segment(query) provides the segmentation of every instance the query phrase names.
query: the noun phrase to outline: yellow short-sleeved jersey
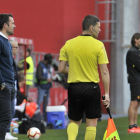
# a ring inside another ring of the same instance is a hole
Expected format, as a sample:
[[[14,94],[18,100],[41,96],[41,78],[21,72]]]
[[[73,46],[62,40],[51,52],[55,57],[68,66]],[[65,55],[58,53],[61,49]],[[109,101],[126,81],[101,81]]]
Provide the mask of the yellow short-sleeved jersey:
[[[69,65],[68,82],[68,83],[85,82],[92,82],[97,83],[100,81],[99,77],[98,68],[98,64],[107,64],[108,62],[108,60],[105,48],[103,43],[100,41],[96,39],[91,36],[79,36],[67,41],[60,51],[60,55],[59,60],[68,61]]]

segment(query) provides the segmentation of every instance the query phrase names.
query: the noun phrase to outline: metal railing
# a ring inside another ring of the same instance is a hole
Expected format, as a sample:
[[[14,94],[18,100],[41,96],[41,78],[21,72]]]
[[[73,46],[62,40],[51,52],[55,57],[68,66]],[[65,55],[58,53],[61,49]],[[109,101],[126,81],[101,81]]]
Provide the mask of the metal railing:
[[[104,15],[103,20],[102,18],[100,22],[103,24],[104,24],[105,28],[105,30],[103,38],[101,38],[101,41],[106,42],[116,42],[116,12],[117,0],[95,0],[95,15],[99,17],[99,12],[102,11],[102,12]],[[101,6],[104,6],[105,9],[103,10],[100,10]]]

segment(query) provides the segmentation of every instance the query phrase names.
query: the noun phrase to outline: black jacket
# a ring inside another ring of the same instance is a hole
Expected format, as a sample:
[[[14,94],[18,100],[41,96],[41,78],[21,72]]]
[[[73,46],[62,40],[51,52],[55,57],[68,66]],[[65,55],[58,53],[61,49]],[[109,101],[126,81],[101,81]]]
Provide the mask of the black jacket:
[[[127,72],[128,74],[128,83],[139,82],[140,82],[140,49],[138,47],[134,46],[132,46],[128,51],[126,57]]]
[[[40,64],[41,63],[43,63],[47,66],[45,67],[49,66],[43,62],[45,61],[40,61],[37,67],[36,75],[37,85],[41,84],[40,83],[40,81],[46,81],[47,79],[43,77],[43,69]]]
[[[13,62],[12,47],[9,41],[7,41],[9,40],[0,35],[0,84],[5,82],[14,83],[14,73]]]

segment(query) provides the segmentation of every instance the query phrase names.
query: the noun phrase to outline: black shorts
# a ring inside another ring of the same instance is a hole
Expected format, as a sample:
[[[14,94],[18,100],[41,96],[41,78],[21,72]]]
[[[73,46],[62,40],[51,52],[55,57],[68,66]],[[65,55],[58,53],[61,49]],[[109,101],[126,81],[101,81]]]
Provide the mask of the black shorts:
[[[133,101],[138,100],[136,101],[140,102],[140,82],[136,82],[134,83],[130,83],[131,97],[131,101]]]
[[[68,92],[68,115],[71,120],[78,121],[82,119],[83,117],[84,111],[87,119],[93,119],[101,117],[101,109],[100,98],[101,96],[99,84],[95,83],[91,83],[87,82],[85,83],[72,83],[69,85]]]

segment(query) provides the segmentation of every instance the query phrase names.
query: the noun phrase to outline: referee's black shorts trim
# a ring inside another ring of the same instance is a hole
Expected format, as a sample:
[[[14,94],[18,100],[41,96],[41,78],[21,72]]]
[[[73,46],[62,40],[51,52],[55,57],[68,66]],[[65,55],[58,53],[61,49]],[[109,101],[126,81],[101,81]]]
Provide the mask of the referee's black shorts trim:
[[[98,83],[88,82],[81,82],[79,83],[71,83],[69,84],[68,93],[68,115],[71,120],[78,121],[82,119],[83,117],[84,111],[87,119],[93,119],[101,117],[101,105],[100,100],[101,96],[99,84]]]

